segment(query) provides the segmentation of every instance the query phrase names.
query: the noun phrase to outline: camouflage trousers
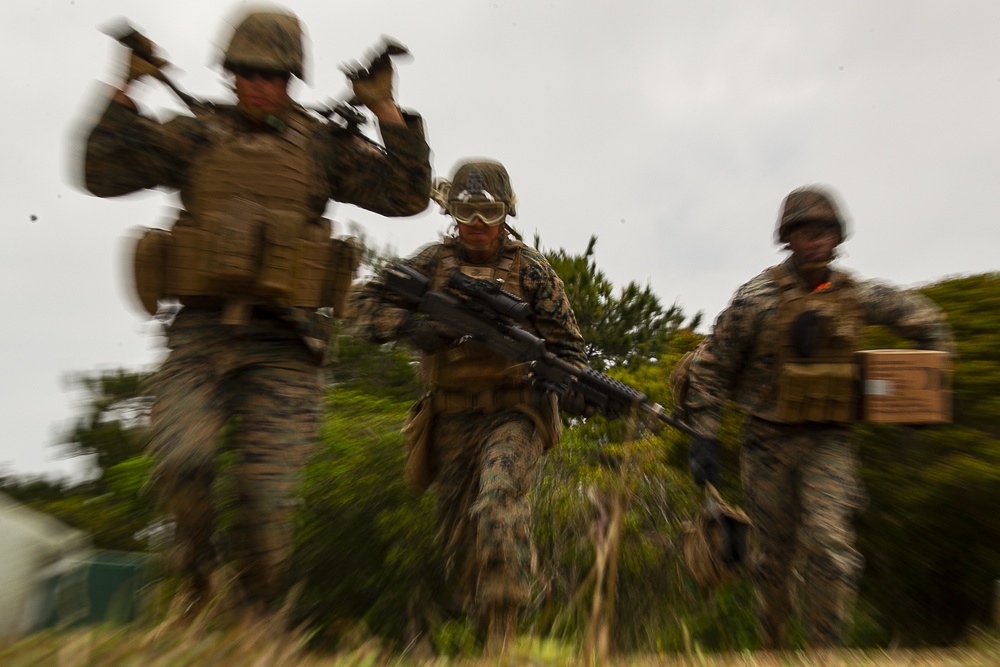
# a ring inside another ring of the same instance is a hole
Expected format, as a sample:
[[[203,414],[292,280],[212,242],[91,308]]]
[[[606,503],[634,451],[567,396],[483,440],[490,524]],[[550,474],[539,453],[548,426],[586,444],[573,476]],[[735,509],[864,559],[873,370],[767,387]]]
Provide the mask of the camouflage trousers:
[[[437,472],[439,534],[448,577],[466,609],[483,617],[495,609],[521,607],[530,600],[533,570],[533,547],[531,537],[531,510],[527,496],[536,476],[543,447],[531,417],[514,410],[504,410],[491,414],[467,412],[437,416],[433,441],[434,459]]]
[[[745,495],[745,510],[754,524],[759,541],[751,571],[755,592],[755,610],[765,648],[787,647],[787,623],[793,612],[793,600],[798,599],[811,646],[842,645],[865,560],[855,548],[854,520],[868,503],[859,473],[851,427],[826,425],[783,425],[751,418],[745,430],[741,456],[742,481]]]
[[[270,603],[280,595],[292,541],[294,490],[300,472],[313,447],[317,428],[321,388],[316,361],[290,327],[278,321],[254,319],[247,325],[222,325],[216,314],[181,311],[168,332],[169,356],[153,378],[152,439],[149,447],[154,460],[152,488],[164,510],[175,519],[175,545],[170,563],[200,595],[208,592],[208,577],[216,567],[215,525],[219,504],[212,492],[218,454],[223,444],[234,454],[233,526],[226,532],[243,592],[250,599]]]

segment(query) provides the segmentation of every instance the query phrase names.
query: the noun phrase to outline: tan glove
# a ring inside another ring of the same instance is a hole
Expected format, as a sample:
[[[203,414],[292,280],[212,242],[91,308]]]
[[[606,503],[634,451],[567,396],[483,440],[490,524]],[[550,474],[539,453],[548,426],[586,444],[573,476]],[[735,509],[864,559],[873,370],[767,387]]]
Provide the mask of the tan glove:
[[[373,52],[369,56],[367,65],[357,62],[341,67],[351,84],[356,100],[360,103],[370,108],[381,102],[394,99],[393,92],[393,69],[391,57],[398,55],[409,55],[409,51],[405,47],[389,38],[384,38],[382,47],[378,52]]]
[[[126,78],[126,83],[145,76],[150,76],[162,80],[164,76],[161,69],[169,63],[158,55],[158,47],[147,37],[126,23],[116,31],[107,33],[115,37],[120,43],[130,49],[128,59]]]
[[[411,314],[407,317],[399,331],[399,336],[423,352],[430,354],[437,352],[453,344],[457,337],[448,327],[433,320],[415,317]]]

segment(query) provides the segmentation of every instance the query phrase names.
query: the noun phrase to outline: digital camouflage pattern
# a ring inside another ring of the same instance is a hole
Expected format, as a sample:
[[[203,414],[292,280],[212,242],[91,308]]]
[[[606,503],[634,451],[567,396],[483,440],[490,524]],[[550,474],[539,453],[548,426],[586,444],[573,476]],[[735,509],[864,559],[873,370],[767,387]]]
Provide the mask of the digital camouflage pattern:
[[[532,566],[531,517],[526,495],[534,483],[543,447],[532,420],[524,414],[510,409],[486,416],[461,413],[438,416],[434,436],[434,457],[439,483],[437,500],[440,534],[447,572],[465,609],[483,610],[507,606],[520,607],[530,602]]]
[[[717,433],[721,418],[724,398],[730,398],[750,413],[762,418],[774,420],[771,390],[778,378],[777,355],[778,347],[773,341],[781,299],[778,282],[768,269],[738,289],[727,307],[720,315],[692,363],[688,403],[692,411],[692,426],[704,434]],[[954,346],[949,328],[940,309],[925,297],[914,291],[900,289],[879,281],[855,281],[849,272],[833,269],[830,274],[828,293],[833,294],[854,284],[862,325],[885,325],[899,335],[916,343],[920,348],[953,352]],[[782,266],[794,273],[788,259]]]
[[[255,129],[235,106],[219,105],[210,110],[200,110],[195,117],[181,116],[163,123],[141,115],[119,104],[111,102],[87,139],[84,169],[85,185],[90,192],[101,197],[114,197],[147,188],[178,189],[182,205],[188,209],[191,204],[191,167],[198,156],[226,131],[251,132]],[[430,179],[429,149],[425,141],[420,116],[405,114],[406,127],[383,124],[380,129],[387,152],[373,151],[371,145],[350,133],[328,128],[298,106],[290,110],[300,125],[312,129],[308,141],[322,180],[314,185],[309,207],[316,219],[321,218],[329,200],[353,204],[386,216],[408,216],[422,212],[428,206]]]
[[[525,399],[538,401],[490,410],[441,411],[434,415],[431,446],[438,496],[439,536],[457,599],[485,622],[500,610],[513,610],[529,601],[532,577],[532,552],[529,503],[526,497],[548,439],[536,420],[547,398],[525,389]],[[526,327],[546,340],[546,348],[563,359],[582,364],[586,361],[582,338],[561,281],[543,256],[535,250],[509,239],[504,244],[516,243],[520,250],[520,292],[534,313]],[[353,332],[379,344],[397,339],[409,312],[392,304],[379,277],[355,292]],[[403,263],[433,279],[441,267],[446,245],[437,244],[427,247]],[[437,392],[431,387],[427,403],[434,405]],[[497,262],[506,248],[502,245],[493,261]]]
[[[304,64],[303,31],[298,19],[295,15],[278,11],[261,11],[248,14],[234,30],[228,45],[223,54],[223,67],[231,71],[241,67],[268,71],[287,72],[304,81]]]
[[[325,318],[315,311],[298,308],[254,307],[246,324],[221,325],[220,305],[211,298],[187,300],[169,327],[170,356],[155,378],[156,405],[153,415],[154,488],[161,503],[177,517],[175,562],[199,596],[205,593],[206,575],[214,565],[215,553],[211,546],[215,505],[208,487],[223,431],[237,457],[239,521],[232,539],[233,556],[242,569],[244,589],[249,596],[269,603],[280,591],[288,551],[293,478],[301,468],[307,448],[314,438],[321,386],[318,380],[318,362],[329,336]],[[406,126],[383,125],[384,154],[347,132],[328,127],[296,105],[289,109],[288,124],[262,127],[252,123],[235,107],[221,105],[162,123],[112,101],[87,138],[84,169],[86,187],[97,196],[112,197],[155,186],[177,190],[184,210],[196,209],[192,166],[219,141],[234,134],[252,143],[254,132],[279,133],[291,142],[305,141],[319,177],[307,186],[306,219],[320,220],[329,200],[351,203],[384,215],[406,217],[427,208],[430,185],[429,153],[418,116],[406,115]]]
[[[787,621],[793,612],[792,591],[798,586],[803,604],[804,623],[812,646],[840,645],[863,570],[864,559],[855,548],[854,521],[868,503],[857,464],[856,445],[850,426],[805,424],[783,425],[751,417],[745,425],[741,445],[741,479],[744,490],[744,507],[754,526],[757,539],[750,574],[755,593],[755,610],[765,648],[787,648]]]
[[[153,378],[149,390],[155,397],[151,418],[153,433],[150,451],[156,461],[150,484],[176,522],[176,543],[171,565],[178,571],[192,574],[195,589],[205,590],[216,563],[214,539],[216,507],[211,492],[222,430],[228,425],[227,439],[239,460],[234,469],[236,485],[235,521],[227,535],[239,565],[242,590],[251,600],[272,601],[287,583],[282,579],[292,544],[292,515],[296,477],[313,449],[319,416],[319,398],[322,389],[314,356],[303,346],[296,333],[279,320],[255,318],[246,326],[221,325],[217,314],[201,311],[181,313],[168,331],[170,354]]]
[[[848,424],[818,423],[782,424],[775,421],[772,389],[778,380],[777,316],[781,305],[779,285],[770,268],[739,288],[692,359],[687,401],[690,426],[707,435],[718,434],[725,401],[732,400],[749,415],[742,437],[741,466],[746,510],[760,539],[752,569],[762,641],[769,647],[782,647],[785,641],[785,625],[790,613],[794,571],[798,569],[806,611],[805,620],[813,645],[840,644],[863,567],[863,559],[854,547],[853,520],[865,505],[865,494],[859,474],[852,432]],[[954,352],[954,343],[941,311],[924,296],[875,281],[855,282],[847,272],[831,270],[829,291],[854,289],[863,325],[884,325],[923,348]]]

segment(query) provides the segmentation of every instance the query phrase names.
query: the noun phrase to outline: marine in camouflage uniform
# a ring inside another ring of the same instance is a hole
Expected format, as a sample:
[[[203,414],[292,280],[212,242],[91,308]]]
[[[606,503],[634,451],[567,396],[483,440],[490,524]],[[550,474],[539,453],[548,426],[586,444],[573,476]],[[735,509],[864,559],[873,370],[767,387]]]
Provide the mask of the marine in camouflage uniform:
[[[406,430],[411,451],[407,474],[410,482],[423,491],[432,481],[437,485],[439,530],[448,576],[465,608],[480,619],[487,632],[487,652],[500,652],[513,638],[517,610],[530,600],[532,571],[530,507],[527,497],[544,451],[558,442],[562,427],[554,395],[530,388],[526,367],[495,354],[476,341],[454,341],[453,332],[397,306],[385,291],[380,277],[356,291],[354,332],[377,343],[404,339],[422,350],[421,374],[427,393],[414,408]],[[461,163],[451,180],[440,182],[434,197],[458,223],[458,235],[425,248],[403,263],[432,279],[432,289],[445,289],[447,278],[456,268],[476,278],[502,281],[502,288],[529,303],[532,313],[526,328],[546,341],[546,348],[557,356],[581,365],[585,363],[584,344],[561,281],[541,254],[509,236],[505,217],[516,213],[514,196],[505,167],[489,160]]]
[[[404,216],[423,212],[430,200],[429,152],[418,115],[400,112],[392,97],[393,68],[386,57],[374,68],[348,72],[358,100],[368,106],[380,121],[384,151],[306,112],[287,95],[290,76],[303,78],[303,34],[296,16],[278,10],[250,12],[234,30],[221,62],[232,76],[238,104],[195,107],[192,114],[162,123],[140,114],[126,92],[131,81],[143,75],[160,76],[160,61],[150,51],[130,53],[128,75],[87,138],[85,172],[87,189],[99,197],[112,197],[155,186],[178,190],[183,208],[155,262],[138,262],[137,279],[162,290],[143,299],[154,312],[158,298],[177,298],[183,306],[167,330],[168,357],[153,380],[152,451],[155,461],[151,488],[176,523],[172,563],[196,600],[206,601],[217,560],[212,484],[221,439],[237,454],[235,521],[230,537],[242,589],[249,600],[272,605],[281,596],[292,537],[293,486],[315,440],[322,389],[318,368],[328,338],[319,309],[333,305],[325,276],[333,270],[349,276],[354,267],[332,255],[331,223],[322,217],[329,200],[348,202],[385,215]],[[301,267],[313,267],[312,284]],[[251,264],[241,275],[239,263]]]
[[[760,539],[751,572],[761,639],[767,649],[787,646],[786,623],[792,613],[793,566],[799,562],[804,621],[812,646],[841,644],[865,561],[856,549],[853,521],[866,505],[866,493],[860,479],[851,420],[856,388],[854,360],[864,325],[885,325],[922,348],[953,352],[952,336],[940,310],[922,295],[874,281],[860,281],[848,272],[829,266],[846,234],[846,224],[832,194],[824,188],[808,187],[792,191],[783,203],[775,236],[792,253],[784,263],[768,269],[738,289],[692,360],[688,398],[691,426],[708,437],[694,439],[689,456],[697,483],[718,481],[717,435],[725,401],[732,400],[747,413],[742,437],[741,470],[747,511]]]

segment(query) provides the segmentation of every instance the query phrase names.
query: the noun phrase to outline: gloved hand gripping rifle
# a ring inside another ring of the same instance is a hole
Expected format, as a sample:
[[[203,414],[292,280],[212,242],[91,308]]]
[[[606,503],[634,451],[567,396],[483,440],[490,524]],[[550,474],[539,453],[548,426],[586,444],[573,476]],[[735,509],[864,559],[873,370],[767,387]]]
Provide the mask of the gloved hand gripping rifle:
[[[122,18],[111,25],[102,29],[103,32],[131,50],[136,55],[155,67],[156,72],[154,76],[179,98],[189,109],[203,108],[211,105],[189,94],[177,85],[167,74],[163,72],[163,68],[170,65],[169,61],[156,54],[156,47],[154,43],[130,24],[126,19]]]
[[[393,264],[386,270],[385,287],[402,307],[419,312],[453,329],[461,337],[479,341],[494,351],[514,361],[531,364],[531,373],[534,384],[561,395],[572,391],[582,396],[586,403],[610,419],[620,418],[635,407],[682,432],[697,437],[698,433],[685,424],[671,417],[661,405],[651,402],[642,392],[589,368],[580,368],[556,356],[545,349],[545,341],[519,326],[532,315],[528,304],[491,282],[470,277],[456,269],[449,277],[448,286],[451,292],[430,290],[430,279],[405,265]]]

